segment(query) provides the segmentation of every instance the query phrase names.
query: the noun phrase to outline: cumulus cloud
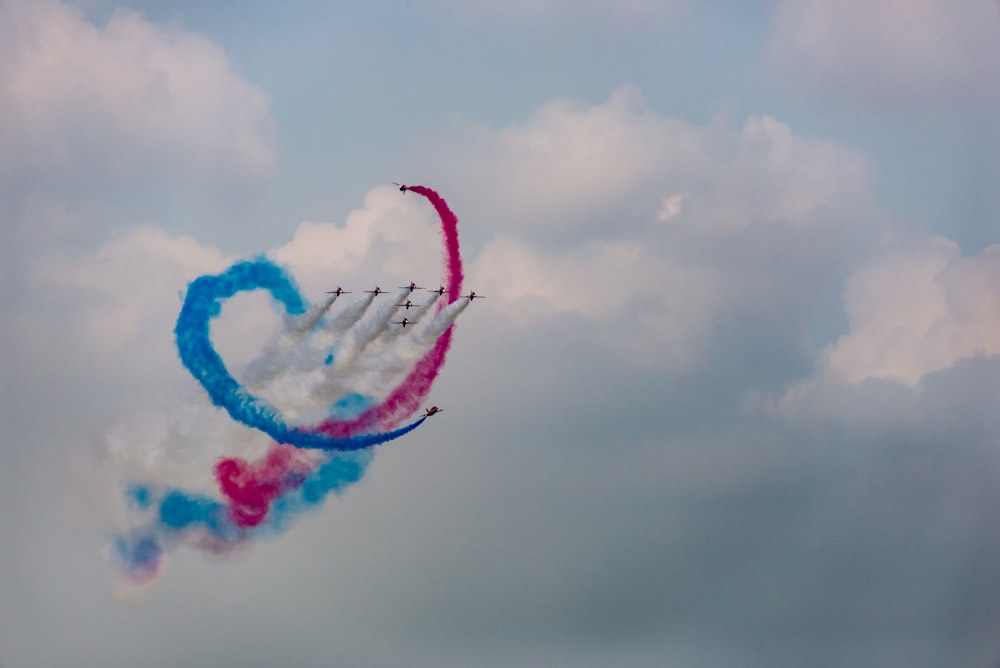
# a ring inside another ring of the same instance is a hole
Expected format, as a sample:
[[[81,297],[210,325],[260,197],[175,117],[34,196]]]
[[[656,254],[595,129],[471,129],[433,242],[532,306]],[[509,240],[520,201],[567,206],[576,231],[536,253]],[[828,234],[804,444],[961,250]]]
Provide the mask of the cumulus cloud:
[[[892,379],[911,386],[931,372],[947,368],[959,360],[975,356],[1000,355],[1000,246],[989,246],[973,256],[963,257],[955,243],[945,239],[934,237],[922,241],[902,245],[876,257],[847,281],[844,292],[844,306],[850,322],[850,329],[824,352],[825,372],[839,379],[854,383],[868,378]]]
[[[962,91],[992,98],[999,81],[997,65],[1000,60],[1000,7],[993,0],[962,0],[944,3],[933,0],[882,0],[875,2],[848,0],[782,0],[774,10],[774,33],[771,46],[773,58],[781,69],[791,71],[817,88],[832,84],[839,88],[856,89],[871,95],[924,96]]]
[[[718,297],[720,278],[712,268],[658,255],[636,242],[591,241],[570,248],[544,252],[510,239],[500,239],[490,243],[477,260],[471,274],[471,283],[484,288],[483,292],[499,301],[518,321],[526,324],[539,317],[576,317],[581,327],[598,328],[609,346],[623,353],[636,364],[662,364],[669,368],[686,368],[692,365],[701,349]]]
[[[432,211],[421,198],[401,196],[396,188],[382,187],[368,192],[362,207],[351,212],[343,223],[304,221],[298,225],[290,242],[276,248],[270,253],[277,261],[295,268],[296,277],[306,289],[321,291],[333,289],[340,282],[346,290],[362,289],[361,284],[349,285],[349,281],[364,281],[364,289],[371,289],[378,282],[383,289],[391,290],[410,281],[433,288],[441,275],[440,240],[439,224]]]
[[[542,236],[556,229],[563,238],[574,238],[566,229],[594,227],[616,232],[636,219],[663,218],[665,202],[671,222],[713,229],[735,230],[762,223],[804,224],[829,207],[844,210],[864,198],[871,179],[868,159],[861,153],[832,141],[797,136],[788,126],[769,116],[749,116],[738,130],[720,122],[705,128],[657,113],[634,86],[616,90],[605,103],[589,105],[561,99],[546,104],[522,124],[496,129],[481,128],[465,150],[462,173],[455,176],[464,189],[488,204],[491,218],[500,218],[524,235]]]
[[[159,228],[144,226],[116,235],[97,250],[80,254],[55,252],[41,256],[33,262],[33,284],[43,289],[71,292],[82,319],[74,328],[78,334],[89,338],[88,346],[115,350],[127,340],[142,338],[153,332],[169,333],[169,322],[162,317],[175,309],[180,302],[178,290],[191,280],[204,273],[219,271],[226,266],[227,259],[221,252],[184,237],[172,237]]]
[[[707,339],[728,311],[752,309],[770,313],[784,309],[788,315],[813,308],[804,292],[840,277],[843,266],[862,238],[875,233],[867,203],[871,167],[866,156],[834,142],[796,135],[788,126],[769,116],[749,116],[737,128],[719,120],[704,128],[656,112],[635,87],[617,90],[604,104],[588,105],[562,100],[546,104],[521,125],[481,130],[461,173],[453,176],[477,204],[469,219],[503,221],[504,232],[486,244],[469,271],[477,290],[499,297],[512,313],[564,313],[600,330],[610,346],[634,361],[688,369],[707,349]],[[801,271],[794,283],[781,273],[792,270]]]
[[[112,409],[117,402],[167,396],[184,377],[174,351],[173,328],[187,282],[206,272],[214,272],[226,267],[229,257],[190,238],[172,236],[151,225],[116,232],[96,249],[85,251],[51,250],[28,257],[24,291],[31,297],[7,309],[7,316],[0,325],[0,342],[17,353],[0,359],[5,376],[18,379],[19,391],[46,404],[81,391],[70,403],[81,411]],[[245,304],[235,304],[230,318],[221,331],[234,355],[259,342],[252,332],[265,324],[252,322],[256,312]],[[53,378],[60,388],[59,394],[52,391]]]
[[[91,23],[75,8],[53,0],[0,2],[0,269],[0,302],[6,315],[0,323],[0,342],[10,354],[0,357],[0,374],[10,380],[5,415],[12,430],[33,433],[31,421],[61,402],[67,419],[85,425],[117,402],[158,394],[180,375],[171,346],[172,321],[179,306],[178,289],[197,274],[217,269],[227,258],[220,252],[152,225],[136,227],[138,221],[164,222],[171,210],[196,211],[198,198],[220,199],[261,180],[274,162],[276,149],[266,95],[236,74],[220,46],[177,25],[157,26],[130,10],[115,10],[102,25]]]
[[[175,25],[154,25],[132,10],[116,9],[101,26],[88,21],[78,9],[53,0],[0,2],[0,215],[5,219],[0,247],[0,276],[7,287],[23,280],[26,254],[58,243],[95,244],[115,227],[151,220],[164,225],[171,217],[188,222],[205,202],[213,206],[225,200],[253,201],[276,159],[277,148],[266,95],[235,73],[224,50],[210,40]]]
[[[179,168],[209,173],[213,168],[256,176],[269,168],[275,157],[267,99],[261,91],[236,76],[224,51],[207,39],[176,26],[153,25],[131,10],[116,10],[102,27],[88,22],[79,11],[54,1],[30,2],[14,0],[0,7],[0,107],[6,112],[0,135],[0,179],[35,174],[71,173],[84,166],[123,171],[144,167],[148,161],[167,160]]]
[[[812,429],[818,424],[855,438],[912,441],[943,438],[977,448],[991,448],[1000,434],[996,421],[997,387],[1000,359],[1000,246],[990,246],[975,254],[963,256],[955,243],[937,236],[903,240],[892,239],[844,282],[842,301],[848,320],[846,332],[818,353],[814,372],[780,389],[776,401],[759,393],[747,403],[797,425]]]

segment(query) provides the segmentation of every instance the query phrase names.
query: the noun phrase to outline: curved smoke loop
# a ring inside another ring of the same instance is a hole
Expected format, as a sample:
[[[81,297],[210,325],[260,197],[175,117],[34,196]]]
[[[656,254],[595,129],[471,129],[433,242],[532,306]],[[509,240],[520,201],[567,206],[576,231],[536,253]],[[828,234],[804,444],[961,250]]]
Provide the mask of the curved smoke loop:
[[[220,494],[216,496],[154,481],[132,482],[126,486],[127,526],[113,537],[110,552],[117,574],[127,583],[145,583],[161,572],[165,556],[181,543],[219,554],[247,544],[258,536],[283,532],[295,516],[360,480],[372,458],[372,446],[398,438],[420,426],[426,418],[402,425],[422,404],[440,370],[450,345],[454,321],[470,301],[460,297],[463,276],[456,217],[442,197],[428,187],[412,186],[407,189],[428,199],[439,215],[444,243],[444,295],[434,292],[406,316],[418,327],[400,327],[391,320],[410,290],[402,289],[368,316],[376,296],[368,293],[332,317],[330,310],[342,296],[334,293],[315,305],[309,305],[285,270],[264,257],[238,262],[219,275],[202,276],[191,283],[174,330],[181,362],[203,387],[214,406],[225,411],[234,422],[200,430],[191,415],[206,414],[201,407],[175,421],[142,427],[160,435],[160,452],[173,447],[194,454],[217,441],[270,441],[265,454],[254,463],[241,458],[218,457],[210,468]],[[237,380],[215,349],[210,336],[211,321],[221,315],[225,302],[238,293],[265,289],[285,314],[283,327]],[[109,436],[109,451],[127,448],[128,434]],[[307,421],[321,410],[326,417],[312,424]],[[159,462],[147,462],[146,470],[156,469]]]

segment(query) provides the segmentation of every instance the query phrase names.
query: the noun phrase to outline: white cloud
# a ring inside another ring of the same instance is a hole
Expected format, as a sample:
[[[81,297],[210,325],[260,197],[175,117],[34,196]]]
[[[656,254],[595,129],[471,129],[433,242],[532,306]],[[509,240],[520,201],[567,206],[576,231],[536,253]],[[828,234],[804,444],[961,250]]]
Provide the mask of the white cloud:
[[[590,241],[575,247],[544,252],[510,239],[500,239],[491,243],[477,259],[470,273],[470,285],[497,301],[490,304],[503,309],[519,321],[530,322],[536,318],[569,316],[582,318],[580,326],[598,329],[608,345],[641,366],[653,364],[674,368],[687,368],[693,363],[702,347],[713,313],[719,304],[720,279],[713,269],[666,256],[639,243],[624,241]]]
[[[772,54],[780,65],[819,85],[831,83],[880,95],[891,94],[923,95],[960,90],[991,94],[987,89],[999,83],[997,64],[1000,60],[1000,7],[992,0],[958,0],[951,2],[932,0],[881,0],[870,2],[855,0],[782,0],[775,10],[775,33],[772,39]]]
[[[21,316],[36,321],[38,331],[53,331],[73,333],[68,340],[60,333],[62,354],[85,354],[89,360],[113,363],[120,372],[174,364],[172,332],[174,321],[180,309],[185,285],[201,274],[221,271],[230,259],[218,251],[185,237],[172,237],[159,228],[144,226],[116,234],[97,250],[83,253],[53,251],[32,259],[30,280],[33,290],[48,298],[36,300]]]
[[[834,142],[798,136],[788,126],[769,116],[749,116],[739,129],[720,121],[701,127],[656,113],[636,88],[625,87],[601,104],[585,105],[563,100],[546,104],[522,125],[482,131],[456,179],[464,197],[478,208],[465,216],[472,221],[503,220],[503,233],[486,243],[470,270],[470,286],[501,299],[500,306],[515,315],[557,313],[583,318],[586,326],[599,331],[611,347],[644,364],[687,369],[699,359],[720,316],[758,302],[763,310],[782,311],[790,320],[805,301],[797,295],[844,258],[852,238],[867,225],[866,204],[870,174],[867,158]],[[793,282],[779,272],[803,269]]]
[[[293,267],[299,281],[307,290],[326,291],[341,283],[345,290],[371,289],[377,282],[383,289],[391,290],[412,280],[428,287],[435,287],[442,274],[440,224],[433,210],[418,196],[401,196],[395,188],[383,187],[368,191],[363,207],[350,213],[343,224],[307,221],[298,226],[291,241],[273,250],[270,254],[278,261]]]
[[[655,112],[636,88],[626,86],[613,93],[607,102],[591,106],[561,99],[545,104],[523,124],[497,129],[482,129],[462,147],[461,172],[452,177],[484,204],[484,219],[503,219],[506,230],[515,227],[520,234],[540,235],[575,227],[601,228],[607,232],[619,231],[638,218],[646,221],[663,216],[665,202],[676,202],[668,212],[673,223],[720,230],[736,230],[763,223],[807,224],[814,216],[831,209],[844,210],[864,199],[870,182],[868,158],[835,142],[796,136],[789,127],[769,116],[749,116],[738,131],[717,122],[705,128]],[[683,201],[670,200],[683,192]]]
[[[864,196],[870,181],[868,160],[861,155],[834,142],[796,136],[788,126],[767,115],[748,117],[736,142],[735,155],[730,163],[723,162],[718,168],[720,185],[717,190],[710,184],[704,188],[715,197],[715,202],[704,196],[706,216],[718,224],[736,227],[762,222],[808,223],[811,216],[825,208],[842,207]],[[690,215],[697,216],[697,209]]]
[[[913,245],[896,247],[877,257],[846,282],[843,304],[851,323],[849,331],[825,351],[826,373],[852,383],[871,378],[893,379],[914,386],[928,373],[946,368],[961,359],[978,355],[1000,355],[1000,246],[992,246],[971,257],[962,257],[955,243],[941,238],[931,238]]]
[[[176,26],[155,26],[131,10],[116,10],[102,27],[88,22],[79,11],[56,2],[15,0],[0,5],[0,105],[5,115],[0,134],[0,181],[35,172],[46,176],[83,169],[128,172],[167,160],[177,171],[192,170],[210,179],[217,170],[254,177],[268,170],[276,157],[267,100],[263,93],[236,76],[224,51],[207,39]]]

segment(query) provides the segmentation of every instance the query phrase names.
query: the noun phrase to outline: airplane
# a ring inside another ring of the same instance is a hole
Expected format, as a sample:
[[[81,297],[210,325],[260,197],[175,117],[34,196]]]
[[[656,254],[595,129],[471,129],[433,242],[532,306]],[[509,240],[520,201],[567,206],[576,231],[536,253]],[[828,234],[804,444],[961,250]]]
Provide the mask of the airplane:
[[[429,417],[444,411],[436,406],[433,406],[433,407],[426,409],[424,415],[421,417]]]
[[[416,324],[416,322],[412,322],[407,319],[409,318],[403,318],[403,320],[394,322],[391,324],[398,324],[405,328],[408,325],[412,325]]]
[[[377,296],[380,294],[384,293],[386,291],[382,290],[379,286],[376,286],[374,290],[370,290],[364,291],[364,292],[373,294]]]
[[[408,310],[411,306],[419,306],[417,305],[412,303],[411,300],[407,300],[404,304],[397,304],[398,307],[404,307]]]
[[[405,185],[399,183],[393,182],[394,185],[398,186],[400,191],[404,193],[409,189],[409,187]]]
[[[407,288],[410,292],[411,294],[414,290],[419,289],[425,289],[421,286],[417,286],[412,280],[408,286],[400,286],[400,288]]]
[[[477,295],[475,291],[471,291],[469,295],[464,295],[460,297],[467,298],[471,301],[470,302],[475,300],[477,298],[485,298],[485,296],[481,295]]]
[[[344,291],[339,285],[336,290],[332,291],[327,291],[326,294],[333,294],[339,296],[343,294],[350,294],[350,292],[348,291]]]
[[[445,286],[440,286],[439,289],[435,290],[429,290],[438,294],[440,295],[438,296],[444,296],[442,295],[448,292],[444,287]]]

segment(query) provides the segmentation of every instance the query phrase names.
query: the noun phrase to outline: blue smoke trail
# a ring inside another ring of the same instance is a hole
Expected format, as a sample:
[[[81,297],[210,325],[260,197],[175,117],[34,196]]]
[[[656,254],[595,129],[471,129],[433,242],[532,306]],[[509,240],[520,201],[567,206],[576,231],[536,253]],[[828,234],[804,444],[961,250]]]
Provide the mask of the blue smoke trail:
[[[279,363],[292,345],[305,339],[324,317],[334,298],[310,308],[291,276],[264,256],[236,263],[222,273],[200,277],[189,285],[174,331],[181,362],[203,387],[214,405],[223,409],[237,422],[269,435],[275,442],[264,457],[253,463],[234,457],[219,457],[213,469],[223,500],[204,492],[182,489],[171,483],[136,483],[126,487],[125,496],[129,509],[129,527],[112,536],[111,556],[130,581],[137,583],[156,577],[167,554],[180,543],[219,553],[235,549],[256,537],[285,531],[300,514],[321,505],[330,494],[339,494],[361,479],[374,456],[371,446],[397,438],[423,424],[424,416],[404,428],[377,434],[361,433],[373,425],[395,426],[412,414],[428,391],[444,360],[458,308],[440,323],[441,332],[430,326],[437,340],[398,386],[379,404],[375,398],[350,392],[330,407],[330,418],[317,425],[296,427],[288,424],[279,409],[239,383],[230,373],[211,341],[210,321],[221,314],[225,301],[241,292],[266,289],[287,315],[284,339],[258,361],[262,372],[282,373]],[[458,246],[457,218],[441,197],[427,187],[413,186],[408,189],[431,200],[441,219],[446,251],[446,283],[453,303],[461,293],[462,267]],[[341,333],[356,324],[371,301],[360,300],[327,324],[324,335]],[[337,349],[329,350],[325,339],[312,341],[312,350],[326,366],[336,365]],[[331,401],[343,389],[336,385],[328,395]],[[296,448],[320,450],[322,454],[297,452]],[[175,437],[168,428],[164,437],[169,444]],[[376,317],[372,335],[381,331]],[[388,322],[390,311],[388,306],[381,318]],[[176,442],[187,443],[182,434]]]
[[[330,494],[340,494],[362,478],[374,456],[371,449],[353,452],[330,453],[297,485],[287,490],[272,503],[264,522],[250,527],[235,521],[229,505],[212,497],[172,487],[163,488],[141,483],[131,484],[124,493],[132,510],[144,514],[146,519],[144,525],[116,534],[111,541],[111,555],[121,572],[135,583],[152,579],[160,570],[164,556],[178,543],[192,544],[219,553],[228,552],[255,538],[284,533],[299,515],[320,507]],[[337,404],[334,409],[339,418],[362,412],[373,403],[372,399],[353,394]]]
[[[231,375],[211,342],[210,321],[220,315],[223,302],[240,292],[265,288],[290,316],[305,314],[307,305],[291,277],[281,268],[265,258],[238,262],[221,274],[202,276],[191,283],[174,330],[179,354],[183,364],[202,385],[215,405],[225,409],[234,420],[266,433],[277,442],[304,448],[337,451],[360,450],[398,438],[418,427],[422,420],[392,431],[343,437],[332,437],[287,425],[277,410],[267,402],[252,395]]]
[[[151,514],[147,525],[114,535],[111,543],[112,557],[124,574],[134,581],[141,581],[154,577],[159,570],[163,556],[178,542],[195,543],[221,553],[231,550],[254,538],[285,532],[298,515],[320,506],[331,493],[339,494],[361,479],[374,456],[368,451],[332,455],[312,472],[299,487],[285,494],[274,502],[265,523],[250,527],[241,526],[232,521],[227,505],[213,498],[175,488],[158,490],[151,486],[134,486],[129,493],[142,495]]]

